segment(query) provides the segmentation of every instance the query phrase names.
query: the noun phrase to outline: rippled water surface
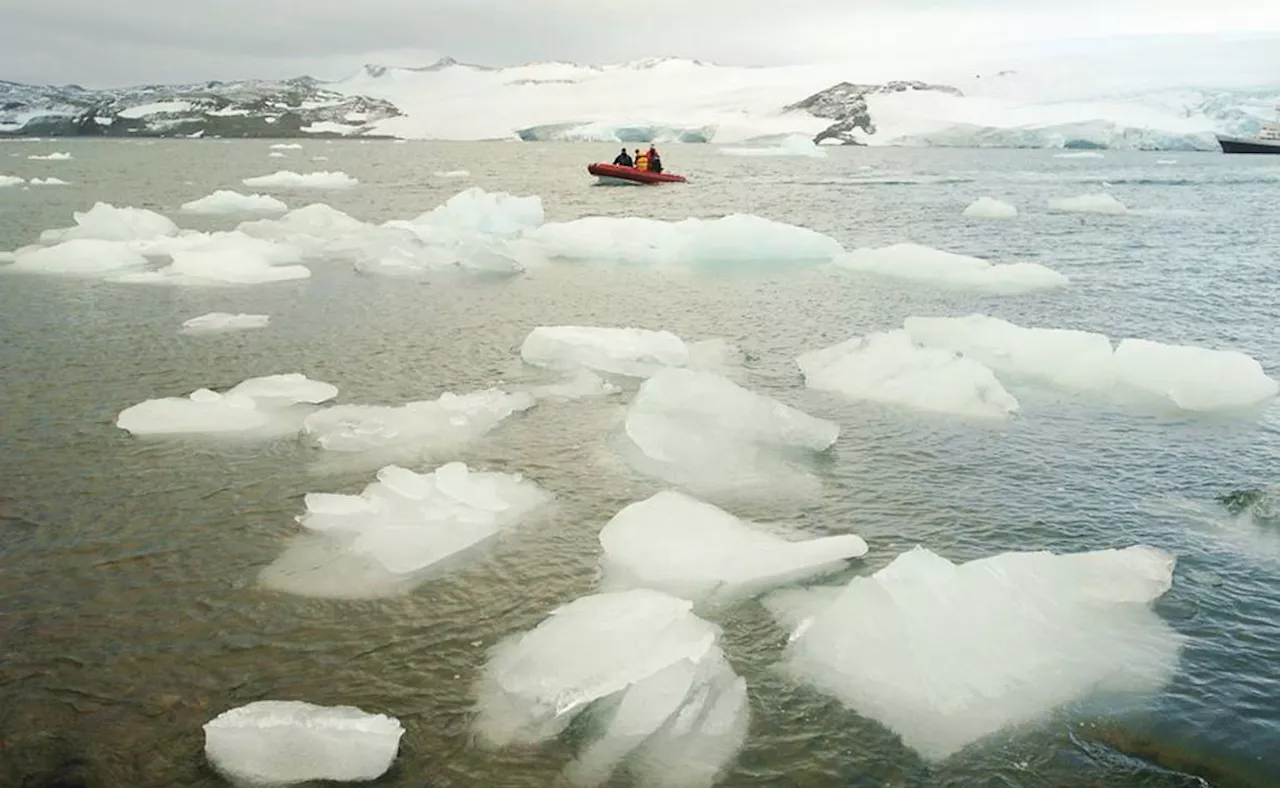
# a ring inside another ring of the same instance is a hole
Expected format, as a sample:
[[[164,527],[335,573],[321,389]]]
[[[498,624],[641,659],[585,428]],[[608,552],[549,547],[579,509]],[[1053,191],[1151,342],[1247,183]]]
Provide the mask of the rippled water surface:
[[[1158,697],[1064,709],[1041,724],[1004,732],[929,766],[885,729],[777,672],[785,636],[756,601],[720,615],[728,657],[750,686],[751,735],[724,785],[1198,785],[1280,785],[1280,533],[1230,519],[1213,497],[1278,481],[1277,410],[1227,418],[1161,414],[1014,384],[1022,414],[1000,428],[880,406],[842,403],[803,388],[793,357],[862,332],[898,327],[905,316],[988,313],[1020,323],[1244,350],[1280,374],[1280,160],[1202,154],[1109,153],[1101,159],[1059,159],[1044,151],[833,150],[827,159],[736,159],[707,146],[668,147],[665,162],[692,182],[664,188],[596,188],[582,166],[613,155],[613,146],[308,142],[284,159],[267,159],[267,142],[173,141],[0,143],[0,173],[71,180],[72,186],[0,189],[0,250],[21,246],[99,200],[167,212],[186,228],[230,228],[235,220],[181,217],[179,204],[276,169],[341,169],[361,180],[353,190],[279,193],[293,207],[320,200],[366,221],[413,217],[469,185],[542,196],[550,221],[595,214],[665,218],[753,213],[827,232],[848,247],[909,241],[999,260],[1039,261],[1071,277],[1069,290],[1002,298],[940,292],[819,268],[757,268],[676,275],[589,265],[553,265],[510,280],[460,279],[423,283],[358,275],[345,263],[312,263],[313,279],[246,288],[161,288],[39,276],[0,276],[0,479],[0,785],[220,786],[203,759],[201,724],[228,708],[265,697],[357,706],[398,716],[408,729],[386,786],[542,786],[554,784],[578,745],[571,735],[536,749],[479,750],[470,742],[471,686],[492,645],[595,586],[599,528],[620,508],[661,488],[615,459],[607,444],[626,399],[540,404],[455,457],[484,469],[524,472],[557,496],[553,513],[510,534],[472,563],[398,598],[369,601],[313,600],[264,590],[255,578],[293,536],[307,491],[358,492],[376,469],[333,467],[291,438],[264,445],[136,440],[112,425],[118,411],[143,399],[228,387],[250,376],[296,371],[340,386],[340,402],[397,403],[539,377],[519,364],[519,342],[537,324],[607,324],[669,329],[689,339],[725,337],[745,348],[749,386],[843,425],[840,440],[822,464],[823,496],[804,504],[780,501],[733,504],[735,515],[794,524],[814,534],[858,532],[872,549],[851,573],[872,572],[915,543],[958,561],[1014,550],[1080,551],[1147,542],[1179,556],[1175,584],[1155,609],[1187,639],[1176,676]],[[213,310],[271,314],[270,328],[209,336],[179,335],[181,321]],[[1047,201],[1107,189],[1134,210],[1126,217],[1048,213]],[[960,210],[981,194],[1012,201],[1023,213],[1011,223],[966,221]],[[27,154],[72,151],[71,162],[27,161]],[[471,177],[445,180],[433,173],[461,169]]]

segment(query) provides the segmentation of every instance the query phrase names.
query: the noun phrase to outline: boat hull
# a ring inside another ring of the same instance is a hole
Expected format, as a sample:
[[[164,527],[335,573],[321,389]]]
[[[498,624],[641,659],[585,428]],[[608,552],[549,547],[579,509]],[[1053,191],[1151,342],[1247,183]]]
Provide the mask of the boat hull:
[[[1280,155],[1280,141],[1236,138],[1232,137],[1218,136],[1218,141],[1224,153],[1233,154],[1271,154]]]
[[[634,168],[602,163],[594,163],[589,165],[587,169],[590,174],[599,178],[601,183],[616,183],[621,182],[644,185],[666,183],[682,183],[687,181],[683,176],[665,172],[660,173],[638,170]]]

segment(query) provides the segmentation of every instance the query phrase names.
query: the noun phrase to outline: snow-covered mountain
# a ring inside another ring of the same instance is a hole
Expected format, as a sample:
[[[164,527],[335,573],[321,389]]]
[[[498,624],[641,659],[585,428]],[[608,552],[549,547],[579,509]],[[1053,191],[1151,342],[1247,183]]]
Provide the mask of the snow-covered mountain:
[[[1280,103],[1280,37],[1256,37],[1246,40],[1142,41],[1125,49],[1041,52],[914,68],[912,73],[885,73],[886,67],[843,65],[737,67],[668,57],[604,66],[549,62],[494,69],[445,59],[419,69],[370,65],[344,79],[327,83],[312,79],[93,90],[0,84],[0,133],[220,136],[384,136],[424,139],[472,140],[740,142],[802,134],[824,143],[983,147],[1086,147],[1139,149],[1216,149],[1213,133],[1253,134]]]

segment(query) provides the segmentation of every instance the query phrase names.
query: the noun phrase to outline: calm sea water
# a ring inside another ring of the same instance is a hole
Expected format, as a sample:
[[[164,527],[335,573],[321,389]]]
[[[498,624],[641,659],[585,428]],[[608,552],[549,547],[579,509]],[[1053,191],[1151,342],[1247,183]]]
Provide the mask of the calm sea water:
[[[358,492],[373,470],[317,466],[315,453],[290,439],[251,447],[135,440],[112,425],[118,411],[143,399],[230,386],[249,376],[295,371],[339,385],[342,402],[397,403],[534,377],[517,362],[520,340],[537,324],[579,323],[667,328],[688,338],[726,337],[745,348],[749,386],[842,424],[843,434],[822,469],[825,495],[807,505],[761,502],[732,507],[742,517],[791,523],[816,534],[859,532],[872,551],[851,573],[872,572],[915,543],[958,561],[1014,550],[1075,551],[1149,543],[1179,556],[1175,585],[1155,609],[1188,639],[1176,677],[1160,695],[1121,707],[1066,708],[1041,724],[1003,733],[930,767],[883,728],[775,671],[785,636],[755,601],[719,617],[731,662],[750,684],[751,734],[724,785],[1201,785],[1280,785],[1280,534],[1228,518],[1213,498],[1235,488],[1275,485],[1280,465],[1277,406],[1255,419],[1164,415],[1012,384],[1024,411],[1001,429],[866,404],[847,405],[802,389],[794,355],[868,331],[898,327],[905,316],[989,313],[1018,323],[1242,349],[1280,373],[1280,221],[1280,160],[1203,154],[1108,153],[1103,159],[1059,159],[1044,151],[834,150],[824,159],[733,159],[708,146],[668,146],[666,166],[691,176],[685,187],[595,188],[583,165],[614,156],[614,145],[304,142],[305,150],[268,160],[268,143],[205,141],[0,143],[0,173],[71,180],[72,186],[0,189],[0,249],[19,247],[99,200],[167,212],[187,228],[229,229],[235,220],[180,217],[179,204],[276,169],[347,171],[362,183],[349,191],[280,193],[294,207],[321,200],[366,221],[413,217],[468,186],[542,196],[550,221],[592,214],[677,218],[744,212],[811,227],[851,247],[909,241],[999,260],[1039,261],[1071,277],[1068,291],[1002,298],[946,293],[818,269],[763,269],[676,277],[604,267],[556,265],[516,279],[416,283],[357,275],[348,265],[316,263],[312,280],[247,288],[156,288],[33,276],[0,276],[0,756],[0,785],[220,786],[202,757],[202,723],[230,707],[265,698],[353,705],[398,716],[407,728],[397,763],[378,786],[542,786],[554,784],[579,743],[570,736],[536,749],[483,752],[470,743],[471,685],[492,644],[596,586],[597,531],[617,509],[661,489],[611,458],[605,441],[623,408],[617,400],[544,405],[508,423],[457,457],[483,468],[524,472],[557,495],[554,515],[505,539],[480,559],[401,598],[361,602],[299,598],[263,590],[255,578],[291,537],[307,491]],[[269,329],[202,337],[178,335],[180,321],[212,310],[271,314]],[[1131,207],[1128,217],[1048,214],[1047,200],[1107,189]],[[981,194],[1012,201],[1023,213],[1013,222],[969,222],[959,212]],[[55,149],[74,153],[71,162],[28,161]],[[471,177],[447,180],[433,173],[461,169]]]

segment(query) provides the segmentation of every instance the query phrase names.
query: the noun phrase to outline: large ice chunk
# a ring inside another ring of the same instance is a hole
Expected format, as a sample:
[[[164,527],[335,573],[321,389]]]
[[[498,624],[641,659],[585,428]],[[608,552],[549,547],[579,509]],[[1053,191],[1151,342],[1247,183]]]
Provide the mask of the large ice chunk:
[[[288,206],[283,202],[273,197],[259,194],[248,195],[229,190],[218,190],[202,198],[185,203],[181,206],[181,210],[188,213],[213,215],[226,214],[275,214],[288,212]]]
[[[797,362],[810,388],[835,392],[852,399],[889,403],[927,411],[981,418],[1007,418],[1018,410],[1017,400],[1007,392],[987,366],[949,351],[918,346],[904,330],[853,338],[837,345],[800,355]]]
[[[46,247],[25,247],[16,253],[10,270],[37,273],[96,277],[115,274],[125,271],[145,269],[148,260],[123,242],[92,239],[74,239]]]
[[[657,591],[638,589],[586,596],[561,607],[530,632],[504,640],[493,651],[478,686],[479,712],[475,725],[481,739],[488,746],[535,743],[555,737],[586,710],[592,737],[565,775],[575,785],[602,785],[618,765],[625,763],[643,785],[709,787],[741,748],[749,719],[744,682],[735,675],[718,645],[720,629],[692,614],[692,603]]]
[[[383,467],[360,495],[309,494],[306,498],[307,511],[298,521],[313,534],[296,542],[278,560],[264,570],[260,579],[269,587],[310,596],[366,598],[407,592],[439,568],[450,565],[552,499],[533,482],[514,474],[476,472],[455,461],[424,475],[393,465]]]
[[[269,315],[250,314],[242,313],[236,314],[221,312],[213,312],[183,321],[182,330],[187,333],[208,333],[266,327],[269,323]]]
[[[204,725],[206,756],[212,766],[236,785],[258,788],[293,785],[319,780],[350,782],[374,780],[387,771],[396,758],[403,729],[396,718],[380,714],[370,714],[351,706],[324,707],[300,701],[258,701],[222,713]]]
[[[411,402],[398,406],[342,405],[328,408],[308,416],[303,425],[303,433],[323,449],[334,452],[357,453],[384,451],[434,454],[456,448],[487,433],[513,414],[532,408],[536,401],[529,393],[510,393],[493,388],[459,395],[447,391],[435,400]]]
[[[1049,202],[1050,209],[1055,211],[1081,213],[1094,213],[1118,215],[1128,214],[1128,208],[1119,200],[1106,192],[1083,195],[1075,197],[1054,199]]]
[[[173,221],[162,215],[149,210],[130,207],[119,208],[107,203],[97,202],[88,212],[73,212],[74,227],[47,230],[41,233],[40,242],[49,245],[75,239],[93,239],[111,241],[134,241],[155,239],[159,237],[176,235],[179,229]]]
[[[883,723],[928,760],[939,760],[986,736],[1006,728],[1038,720],[1056,708],[1098,694],[1155,691],[1173,675],[1181,639],[1146,606],[1171,587],[1174,557],[1153,547],[1137,547],[1063,556],[1046,553],[1010,553],[957,565],[921,547],[909,551],[872,576],[853,579],[833,602],[820,595],[790,601],[813,606],[787,651],[786,663],[794,675],[833,695],[861,715]]]
[[[332,189],[348,188],[357,185],[359,181],[343,172],[320,171],[304,174],[283,170],[270,175],[259,176],[243,179],[242,183],[246,186],[258,188],[299,188]]]
[[[55,161],[63,161],[70,160],[73,158],[72,154],[65,152],[54,152],[44,155],[30,155],[26,158],[30,160]]]
[[[0,188],[10,187],[23,184],[25,179],[16,176],[0,175]]]
[[[991,197],[984,196],[979,198],[964,209],[963,215],[970,218],[991,219],[1011,219],[1016,217],[1018,213],[1017,208],[1011,204]]]
[[[525,362],[532,365],[559,371],[569,371],[583,367],[601,372],[636,377],[648,377],[662,367],[687,365],[689,358],[689,349],[681,338],[669,332],[634,328],[567,326],[546,326],[535,328],[522,343],[521,354]]]
[[[621,509],[598,535],[604,551],[602,559],[606,585],[611,588],[648,587],[700,603],[721,603],[751,596],[771,587],[795,582],[846,567],[846,559],[863,556],[869,548],[861,538],[851,534],[804,540],[789,538],[747,523],[718,508],[675,491],[665,491]]]
[[[823,149],[814,143],[811,137],[803,135],[789,135],[780,141],[776,146],[768,147],[728,147],[720,149],[723,154],[744,157],[799,157],[824,158],[827,154]]]
[[[1069,283],[1066,277],[1044,266],[1033,263],[994,264],[979,258],[956,254],[920,245],[905,243],[881,248],[858,249],[836,258],[835,263],[842,268],[915,281],[945,288],[983,291],[998,294],[1016,294],[1038,290],[1064,287]]]
[[[544,211],[541,198],[537,196],[519,197],[503,192],[488,192],[476,186],[458,193],[439,206],[413,220],[413,224],[438,230],[449,230],[504,237],[514,237],[526,230],[540,226],[544,220]]]
[[[1237,351],[1215,350],[1189,346],[1170,345],[1139,339],[1123,339],[1114,352],[1117,382],[1122,386],[1169,400],[1179,408],[1190,411],[1211,411],[1244,407],[1272,398],[1280,389],[1280,384],[1268,376],[1258,362],[1246,354]]]
[[[837,424],[816,418],[772,399],[747,390],[718,374],[666,367],[644,382],[628,410],[624,424],[625,438],[621,444],[624,456],[640,471],[703,494],[735,493],[768,495],[778,486],[812,487],[813,478],[793,461],[831,447],[840,432]]]
[[[541,246],[550,257],[568,260],[659,266],[774,264],[826,262],[845,251],[836,240],[815,231],[750,215],[735,214],[715,219],[691,218],[676,222],[639,218],[588,217],[563,223],[548,223],[528,233],[527,237]]]
[[[304,406],[324,402],[337,396],[337,388],[327,383],[310,380],[298,372],[249,379],[223,393],[201,388],[184,397],[173,397],[148,400],[125,409],[117,417],[116,426],[135,435],[222,434],[238,433],[261,434],[286,434],[296,431],[302,418],[310,410]]]
[[[194,286],[241,285],[296,280],[311,277],[310,268],[297,264],[301,257],[299,251],[291,246],[253,237],[238,231],[208,234],[196,233],[148,242],[135,242],[134,247],[145,254],[169,254],[172,259],[170,264],[157,270],[118,277],[117,281],[134,283]]]

